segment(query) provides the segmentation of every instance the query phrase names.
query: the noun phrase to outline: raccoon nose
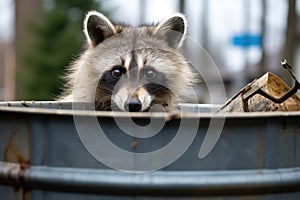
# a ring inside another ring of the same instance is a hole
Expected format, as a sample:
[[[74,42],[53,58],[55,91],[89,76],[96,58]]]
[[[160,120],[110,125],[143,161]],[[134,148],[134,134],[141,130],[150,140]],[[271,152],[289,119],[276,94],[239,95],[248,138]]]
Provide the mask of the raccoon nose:
[[[133,112],[137,112],[141,111],[142,105],[140,101],[136,98],[129,98],[125,103],[125,105],[124,106],[126,111]]]

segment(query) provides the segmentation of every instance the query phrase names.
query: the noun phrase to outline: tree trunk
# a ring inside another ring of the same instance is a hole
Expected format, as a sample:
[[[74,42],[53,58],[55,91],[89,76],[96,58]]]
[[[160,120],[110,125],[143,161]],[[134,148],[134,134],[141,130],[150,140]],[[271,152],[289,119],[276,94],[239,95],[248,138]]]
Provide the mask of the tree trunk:
[[[267,69],[266,53],[265,50],[265,43],[266,27],[267,9],[267,0],[261,0],[262,15],[261,22],[261,50],[262,54],[261,59],[259,65],[259,70],[257,78],[258,77],[262,75],[262,74],[266,73]]]
[[[41,12],[42,4],[40,0],[33,0],[21,1],[15,0],[15,44],[16,72],[18,72],[21,68],[25,68],[26,67],[24,63],[24,54],[30,47],[27,46],[26,42],[31,41],[34,39],[31,32],[28,29],[29,24],[33,24],[39,22],[41,18],[42,13]],[[23,86],[17,80],[16,85],[16,98],[19,99],[21,95]]]
[[[184,13],[185,11],[185,0],[179,0],[179,11],[180,13]]]
[[[296,41],[297,21],[296,1],[297,0],[289,0],[288,3],[288,10],[287,25],[285,39],[285,44],[283,52],[283,58],[287,59],[291,66],[294,66],[294,58]],[[287,80],[289,80],[289,75],[286,73],[285,72],[282,76],[282,78],[290,84],[292,82]]]

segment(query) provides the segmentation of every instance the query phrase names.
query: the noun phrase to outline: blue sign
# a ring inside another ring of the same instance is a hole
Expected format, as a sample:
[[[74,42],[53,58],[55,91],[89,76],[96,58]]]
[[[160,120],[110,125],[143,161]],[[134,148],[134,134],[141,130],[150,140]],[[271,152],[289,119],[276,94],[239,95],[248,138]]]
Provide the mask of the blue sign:
[[[262,42],[262,38],[260,34],[252,34],[246,33],[244,34],[233,36],[232,40],[232,44],[235,46],[238,46],[243,48],[247,48],[253,46],[261,46]]]

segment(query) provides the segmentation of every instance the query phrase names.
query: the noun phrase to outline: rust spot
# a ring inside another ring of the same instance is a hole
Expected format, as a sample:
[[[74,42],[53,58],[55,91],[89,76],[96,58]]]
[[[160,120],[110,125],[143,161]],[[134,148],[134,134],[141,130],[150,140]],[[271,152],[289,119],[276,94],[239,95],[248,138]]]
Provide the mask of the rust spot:
[[[140,144],[139,141],[134,141],[131,143],[131,147],[134,149],[136,149],[139,145]]]
[[[14,199],[29,200],[30,198],[30,191],[26,189],[22,188],[23,189],[20,189],[16,191],[14,189]]]
[[[30,168],[30,165],[27,163],[24,162],[20,163],[20,169],[19,174],[18,174],[21,185],[24,185],[25,175],[26,170]],[[28,188],[24,187],[21,188],[22,200],[28,200],[29,198],[30,190]]]
[[[22,192],[22,200],[29,200],[30,198],[30,197],[29,194],[30,196],[29,190],[25,189],[23,189]]]
[[[11,182],[15,182],[18,181],[18,185],[15,184],[13,188],[12,189],[15,199],[20,199],[25,200],[29,199],[30,191],[28,188],[24,187],[24,183],[25,175],[26,170],[30,167],[28,163],[22,163],[19,165],[15,165],[10,168],[7,173],[7,179],[11,181]],[[16,179],[17,177],[17,181]]]
[[[25,102],[21,102],[21,104],[25,107],[29,107],[29,105]]]
[[[263,131],[260,131],[258,134],[258,145],[257,149],[258,147],[257,152],[258,152],[257,155],[257,167],[259,168],[263,168],[264,164],[264,136]]]
[[[19,170],[18,166],[14,165],[16,166],[12,166],[7,172],[7,179],[12,182],[14,181],[13,174],[12,176],[13,172],[13,171],[18,170]]]
[[[25,170],[30,168],[30,167],[29,163],[23,162],[20,163],[21,170]]]
[[[15,138],[17,138],[17,132],[15,131],[11,133],[9,137],[8,142],[4,150],[3,161],[6,162],[26,163],[30,164],[29,163],[29,156],[27,155],[29,151],[27,151],[27,148],[25,151],[19,148],[23,148],[17,145],[19,143],[23,141],[16,141]],[[28,139],[27,143],[29,143],[29,134],[27,134],[27,139]]]
[[[23,182],[25,177],[25,174],[26,170],[30,168],[30,167],[29,163],[23,162],[21,163],[20,164],[19,178],[22,183]]]
[[[7,179],[12,182],[17,182],[12,190],[15,197],[14,199],[19,199],[26,200],[30,198],[30,190],[24,186],[23,182],[24,184],[25,174],[26,170],[30,168],[30,162],[29,158],[30,148],[30,130],[28,124],[21,121],[10,134],[6,145],[4,149],[3,156],[3,161],[8,162],[19,163],[19,165],[15,165],[8,170],[7,175]],[[22,126],[17,126],[20,124]]]

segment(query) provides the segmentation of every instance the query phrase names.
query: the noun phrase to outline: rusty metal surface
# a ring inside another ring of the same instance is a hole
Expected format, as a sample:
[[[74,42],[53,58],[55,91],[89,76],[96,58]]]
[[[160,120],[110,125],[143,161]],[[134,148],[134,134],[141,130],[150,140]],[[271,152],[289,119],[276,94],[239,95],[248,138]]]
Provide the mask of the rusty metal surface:
[[[255,80],[248,84],[229,100],[225,104],[218,112],[260,112],[289,111],[300,111],[300,100],[296,92],[298,91],[300,84],[296,79],[295,81],[295,85],[292,89],[284,83],[279,77],[269,72],[259,78]]]
[[[27,168],[30,164],[30,125],[29,120],[23,118],[15,117],[14,120],[6,119],[1,120],[0,132],[1,136],[0,137],[3,142],[1,142],[0,149],[2,153],[0,156],[1,160],[5,162],[12,162],[20,164],[20,169],[12,168],[8,171],[7,176],[14,171],[17,170],[19,171],[19,176],[21,177],[25,174],[23,169]],[[24,200],[29,199],[30,192],[26,189],[20,185],[16,185],[9,190],[14,199],[20,199]]]
[[[300,100],[296,92],[300,89],[300,83],[297,79],[295,75],[292,71],[292,67],[288,64],[286,59],[281,61],[282,67],[287,70],[291,77],[294,81],[294,86],[291,88],[277,76],[275,74],[268,72],[264,74],[264,75],[248,84],[229,100],[225,104],[218,112],[250,112],[283,111],[300,111]]]
[[[113,115],[109,112],[97,112],[96,115],[104,130],[110,130],[109,138],[123,149],[136,152],[150,152],[168,143],[177,134],[172,131],[180,122],[181,118],[193,119],[201,118],[196,138],[188,150],[175,162],[163,169],[162,174],[166,171],[174,173],[181,173],[185,171],[193,173],[229,171],[234,172],[253,170],[276,170],[300,167],[300,112],[247,113],[234,113],[226,114],[226,121],[220,139],[210,154],[202,160],[198,158],[199,149],[207,130],[210,119],[225,116],[220,114],[213,115],[209,113],[186,113],[182,114],[174,113],[169,114],[161,113],[117,113]],[[20,168],[12,169],[11,176],[22,177],[26,172],[41,166],[52,168],[66,168],[100,170],[110,170],[90,155],[81,142],[74,127],[73,114],[88,118],[95,115],[95,111],[72,111],[70,103],[58,104],[54,102],[45,103],[45,108],[30,108],[31,104],[27,102],[25,107],[21,102],[13,102],[10,107],[6,103],[0,103],[0,162],[16,164]],[[12,182],[1,182],[0,187],[0,199],[31,199],[36,200],[43,199],[47,200],[58,199],[134,199],[152,199],[145,197],[130,197],[98,196],[70,193],[63,193],[45,190],[29,189],[24,187],[24,182],[14,183],[14,187],[7,187]],[[134,138],[117,129],[113,117],[124,118],[131,116],[141,121],[149,119],[150,116],[156,118],[163,118],[168,120],[163,130],[153,138],[147,139]],[[247,199],[300,199],[300,191],[295,193],[275,194],[248,197]],[[216,197],[216,199],[239,199],[239,197]],[[34,104],[43,106],[43,102],[35,102]],[[193,110],[190,105],[189,110]],[[195,107],[195,111],[200,110]],[[227,180],[230,181],[230,175]]]

